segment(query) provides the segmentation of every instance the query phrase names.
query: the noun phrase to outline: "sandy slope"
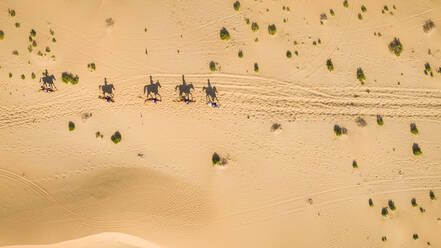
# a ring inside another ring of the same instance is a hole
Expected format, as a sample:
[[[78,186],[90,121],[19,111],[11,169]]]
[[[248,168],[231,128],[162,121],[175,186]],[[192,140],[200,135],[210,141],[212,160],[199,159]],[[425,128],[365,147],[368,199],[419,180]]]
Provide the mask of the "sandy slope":
[[[6,35],[0,42],[0,178],[0,246],[46,245],[50,247],[150,247],[150,243],[164,247],[426,247],[429,241],[432,247],[440,247],[441,213],[441,74],[434,72],[434,77],[424,75],[424,64],[429,62],[434,70],[441,66],[440,1],[350,1],[347,9],[338,1],[241,1],[241,11],[234,11],[231,1],[41,1],[37,5],[31,1],[0,1],[0,28]],[[180,83],[182,73],[195,85],[195,102],[188,105],[176,101],[175,85]],[[161,82],[163,101],[156,104],[144,101],[142,90],[149,74]],[[219,89],[220,109],[207,107],[202,89],[208,78]],[[38,79],[45,68],[55,75],[58,91],[49,95],[39,91]],[[115,103],[108,103],[98,99],[98,87],[105,77],[116,86]],[[395,37],[400,37],[405,49],[400,57],[391,54],[386,45]],[[61,83],[61,73],[66,71],[80,75],[80,84],[73,85]],[[210,159],[215,150],[229,160],[225,167],[212,167]],[[31,54],[27,51],[29,30],[37,30],[37,46]],[[393,200],[397,208],[387,217],[381,216],[381,208],[388,206],[388,200]],[[347,127],[348,134],[337,138],[333,132],[334,123]],[[422,26],[429,17],[437,26],[431,33],[423,33]],[[367,78],[362,86],[355,78],[356,67],[362,67]],[[231,40],[221,42],[218,31],[225,26],[231,34]],[[115,146],[109,137],[118,130],[122,133],[123,141]],[[411,146],[417,142],[423,151],[422,156],[413,156]],[[254,33],[244,19],[259,22],[260,30]],[[273,23],[277,25],[277,35],[269,36],[267,26]],[[415,122],[420,132],[417,136],[409,133],[409,125]],[[207,64],[212,60],[218,63],[219,70],[211,73]],[[367,127],[359,127],[354,120],[361,115],[367,122]],[[363,3],[368,9],[361,21],[356,18]],[[336,70],[329,72],[324,64],[331,57]],[[45,57],[35,54],[47,46],[52,50]],[[321,12],[327,12],[328,20],[321,26],[319,22]],[[383,115],[385,126],[376,125],[376,114]],[[270,126],[276,122],[282,124],[282,129],[272,133]],[[287,49],[300,53],[289,60],[285,55]],[[67,121],[75,121],[76,131],[68,132]],[[87,64],[93,62],[98,66],[95,72],[88,71]],[[114,25],[106,26],[105,18],[114,18]],[[429,190],[433,190],[438,199],[430,201]],[[9,7],[17,12],[15,17],[7,16]],[[50,28],[55,31],[56,44],[51,41]],[[259,63],[260,72],[253,72],[253,63]],[[313,47],[312,41],[320,38],[322,44]],[[94,137],[97,130],[104,134],[103,139]],[[352,169],[352,160],[357,160],[359,169]],[[417,198],[418,207],[412,207],[410,200]],[[381,14],[384,4],[389,6],[389,12]],[[236,56],[240,48],[244,53],[243,59]],[[329,13],[330,7],[337,13],[333,18]],[[374,208],[368,205],[369,197],[374,201]],[[412,240],[413,233],[418,233],[420,239]],[[31,80],[31,72],[37,73],[37,79]],[[19,50],[19,56],[11,55],[14,49]],[[83,113],[92,113],[92,117],[84,118]],[[374,36],[373,32],[382,32],[382,37]],[[13,25],[20,21],[20,29]]]

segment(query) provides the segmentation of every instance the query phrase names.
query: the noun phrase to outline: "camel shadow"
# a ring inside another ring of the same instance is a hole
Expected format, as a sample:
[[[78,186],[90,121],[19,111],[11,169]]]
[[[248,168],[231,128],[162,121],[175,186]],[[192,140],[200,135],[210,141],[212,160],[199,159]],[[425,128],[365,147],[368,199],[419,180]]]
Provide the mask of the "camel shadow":
[[[41,89],[43,91],[49,92],[53,92],[55,88],[56,91],[57,89],[55,85],[54,80],[56,80],[55,76],[53,74],[49,76],[47,69],[46,69],[44,73],[43,72],[44,76],[40,78],[40,82],[42,82]]]
[[[206,94],[206,99],[207,103],[215,103],[219,101],[217,97],[217,90],[215,86],[211,86],[210,80],[208,78],[208,85],[206,88],[204,85],[203,90]]]
[[[161,84],[157,80],[156,83],[153,83],[152,76],[150,76],[150,84],[145,85],[144,88],[144,94],[147,94],[147,99],[146,97],[145,102],[152,100],[156,103],[156,101],[162,101],[162,97],[159,93],[159,88],[161,88]],[[158,98],[159,95],[159,100]]]
[[[104,99],[109,102],[109,101],[114,102],[113,98],[114,96],[113,92],[115,89],[114,85],[112,84],[108,84],[106,78],[104,78],[104,85],[100,85],[99,88],[100,92],[101,90],[102,95],[99,96],[100,99]]]
[[[179,101],[185,101],[186,103],[193,102],[194,102],[194,99],[191,90],[194,90],[194,87],[192,83],[188,83],[188,85],[185,80],[184,75],[182,75],[182,84],[178,85],[175,87],[175,91],[178,90],[179,90]]]

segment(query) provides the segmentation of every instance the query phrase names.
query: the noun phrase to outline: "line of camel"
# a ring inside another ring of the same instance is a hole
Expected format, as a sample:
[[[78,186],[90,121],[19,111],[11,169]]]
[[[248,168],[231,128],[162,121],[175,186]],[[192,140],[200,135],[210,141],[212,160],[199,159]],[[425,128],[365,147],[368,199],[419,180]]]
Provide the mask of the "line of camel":
[[[148,98],[144,101],[153,100],[154,102],[163,100],[159,92],[159,88],[161,88],[161,85],[159,81],[154,82],[152,76],[150,76],[150,83],[144,86],[144,93]],[[193,98],[192,89],[194,92],[194,87],[192,83],[187,83],[185,80],[184,75],[182,75],[182,84],[176,85],[175,91],[179,90],[179,97],[181,101],[185,101],[187,103],[194,101]],[[47,92],[52,92],[57,89],[54,82],[56,79],[54,75],[49,75],[47,69],[43,74],[44,76],[40,78],[40,82],[42,82],[41,89]],[[108,101],[113,101],[115,88],[113,84],[107,82],[107,78],[104,78],[104,85],[99,85],[99,89],[102,94],[98,98],[104,99]],[[202,89],[206,94],[206,101],[211,104],[215,104],[219,101],[217,97],[217,91],[216,87],[211,85],[209,78],[208,80],[208,86],[204,86]]]

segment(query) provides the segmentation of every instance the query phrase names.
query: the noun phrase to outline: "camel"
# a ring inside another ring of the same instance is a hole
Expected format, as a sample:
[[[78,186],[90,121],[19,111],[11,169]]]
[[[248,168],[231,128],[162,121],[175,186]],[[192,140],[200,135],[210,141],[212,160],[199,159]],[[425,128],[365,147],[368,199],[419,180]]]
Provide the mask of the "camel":
[[[154,98],[152,99],[156,99],[158,95],[162,100],[161,94],[160,96],[158,88],[161,88],[159,81],[156,81],[156,83],[153,83],[152,76],[150,76],[150,84],[145,85],[144,88],[144,93],[145,95],[147,91],[147,97],[146,101],[149,100],[149,96],[150,96],[152,92],[154,94]]]

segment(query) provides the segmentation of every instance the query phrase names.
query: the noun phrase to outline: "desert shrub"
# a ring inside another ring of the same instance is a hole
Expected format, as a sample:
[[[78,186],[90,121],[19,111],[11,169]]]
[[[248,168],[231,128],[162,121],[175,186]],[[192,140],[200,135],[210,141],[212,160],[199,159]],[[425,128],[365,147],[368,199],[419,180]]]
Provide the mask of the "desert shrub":
[[[360,20],[364,19],[363,18],[361,13],[358,13],[358,19]]]
[[[51,29],[49,30],[51,35],[53,36],[54,34],[54,30]]]
[[[8,9],[8,12],[11,17],[14,17],[16,14],[15,10],[11,9]]]
[[[388,215],[388,211],[387,207],[383,207],[381,211],[381,213],[383,216],[387,216]]]
[[[13,74],[11,73],[8,74],[9,78],[12,78]]]
[[[334,125],[334,129],[333,127],[334,132],[336,135],[337,136],[342,136],[340,135],[345,134],[347,133],[347,129],[343,127],[341,127],[338,125]]]
[[[268,25],[268,31],[270,35],[275,35],[275,34],[277,30],[275,24],[270,24],[272,25]]]
[[[431,31],[435,26],[434,22],[433,21],[429,19],[430,20],[427,20],[423,26],[424,33],[425,31],[426,33]]]
[[[53,42],[54,42],[55,44],[56,40],[53,36],[52,41]]]
[[[31,73],[31,78],[34,79],[36,78],[36,76],[34,72]]]
[[[368,11],[367,10],[366,6],[364,5],[361,6],[361,11],[364,12]]]
[[[383,9],[384,11],[388,11],[389,10],[387,5],[384,5]]]
[[[358,126],[363,127],[367,126],[367,122],[361,117],[357,117],[355,120],[355,122],[356,122]]]
[[[387,237],[386,236],[382,236],[382,238],[381,238],[383,242],[387,241]]]
[[[255,72],[259,72],[259,68],[258,63],[254,63],[254,70]]]
[[[43,53],[39,50],[37,53],[38,56],[43,56]]]
[[[314,41],[312,42],[313,46],[316,46],[318,44],[316,43],[318,42]]]
[[[334,68],[333,63],[331,59],[329,59],[326,61],[326,65],[328,69],[330,72],[334,70]]]
[[[19,54],[18,50],[14,50],[13,49],[12,54],[18,56]]]
[[[220,31],[220,38],[223,40],[228,40],[230,39],[230,35],[226,28],[224,26]]]
[[[388,200],[388,204],[389,208],[393,211],[396,210],[396,207],[393,201],[392,200]]]
[[[34,39],[32,42],[32,46],[35,47],[37,46],[37,43]]]
[[[89,63],[87,66],[90,71],[95,71],[96,70],[96,66],[95,63]]]
[[[234,1],[233,8],[234,6],[234,10],[238,11],[240,8],[240,3],[241,2],[237,1],[235,3]]]
[[[384,123],[383,119],[381,115],[377,115],[377,124],[380,126],[384,125]]]
[[[25,79],[25,75],[23,74],[21,74],[21,79],[24,80]]]
[[[317,41],[319,45],[320,44],[322,43],[320,37]]]
[[[239,58],[242,58],[243,56],[243,51],[241,50],[239,50],[238,55]]]
[[[271,127],[271,131],[273,131],[273,132],[279,129],[281,129],[281,124],[279,123],[273,123]]]
[[[51,50],[50,47],[46,47],[45,50],[47,53],[50,53]]]
[[[331,16],[335,16],[335,13],[333,9],[330,9],[330,14]]]
[[[422,153],[422,152],[418,144],[417,143],[413,143],[412,148],[413,154],[416,155],[421,155]]]
[[[33,29],[31,29],[30,34],[33,38],[34,37],[36,36],[36,31]]]
[[[410,125],[410,129],[411,133],[417,135],[419,133],[415,123],[411,123]]]
[[[326,13],[322,13],[320,16],[320,20],[322,21],[327,20],[327,16]]]
[[[103,138],[103,134],[99,131],[98,131],[95,133],[96,137],[97,138]]]
[[[113,18],[107,18],[105,21],[108,27],[109,26],[113,26],[114,25],[114,21]]]
[[[412,206],[415,207],[418,205],[415,198],[412,198],[411,201]]]
[[[245,20],[246,24],[250,24],[250,19],[249,18],[245,18]]]
[[[353,168],[358,168],[358,164],[357,164],[356,160],[353,160],[352,165]]]
[[[252,22],[251,27],[252,31],[254,31],[255,32],[259,30],[259,26],[256,22]]]
[[[297,50],[294,52],[296,55],[297,57],[299,54]]]
[[[397,56],[400,56],[403,50],[403,46],[399,39],[395,37],[389,44],[388,46],[389,50]]]
[[[216,63],[214,61],[210,61],[209,63],[209,67],[211,71],[216,71]]]
[[[292,56],[292,54],[290,50],[287,50],[286,52],[286,56],[287,58],[291,58]]]
[[[29,45],[27,48],[30,53],[34,50],[33,49],[32,45]]]
[[[16,22],[15,25],[16,28],[19,28],[21,26],[20,23]]]
[[[431,189],[429,192],[429,195],[431,200],[435,200],[436,198],[434,193]]]
[[[373,201],[370,197],[368,201],[370,207],[373,207],[374,205]]]
[[[119,143],[121,141],[122,137],[119,131],[116,131],[111,137],[112,142],[115,144]]]
[[[418,234],[414,233],[416,234],[413,234],[413,239],[416,240],[419,238]]]
[[[69,120],[68,127],[69,131],[73,131],[75,129],[75,125],[74,122],[70,121]]]
[[[421,213],[424,213],[425,211],[425,209],[421,207],[419,209]]]
[[[0,30],[0,40],[3,40],[4,38],[4,31],[2,30]]]
[[[346,9],[347,8],[349,7],[349,4],[347,0],[344,0],[343,5]]]
[[[64,72],[62,74],[62,81],[65,83],[69,83],[69,82],[74,85],[78,83],[79,82],[79,78],[78,75],[75,75],[75,77],[72,73]]]
[[[213,165],[217,165],[220,164],[221,159],[219,155],[215,152],[214,152],[212,156],[212,163]]]
[[[360,67],[358,68],[357,69],[357,73],[356,71],[357,78],[362,84],[366,78],[364,73],[361,67]]]

